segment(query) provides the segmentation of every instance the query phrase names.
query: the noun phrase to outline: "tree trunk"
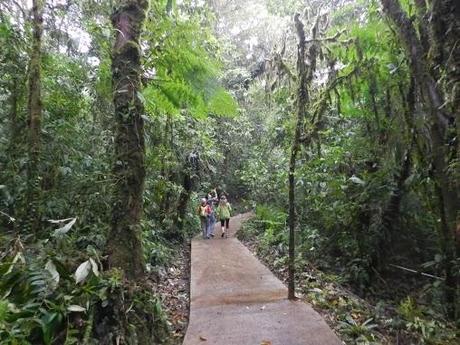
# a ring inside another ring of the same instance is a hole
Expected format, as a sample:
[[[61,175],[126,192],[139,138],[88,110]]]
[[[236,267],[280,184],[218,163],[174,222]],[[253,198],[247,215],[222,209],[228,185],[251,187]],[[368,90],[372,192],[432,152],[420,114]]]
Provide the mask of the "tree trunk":
[[[452,146],[456,145],[456,152],[457,166],[460,161],[460,46],[459,42],[460,32],[460,3],[456,0],[433,0],[431,7],[431,40],[433,43],[433,47],[431,51],[434,61],[432,70],[437,71],[441,70],[446,90],[445,102],[445,107],[451,110],[455,118],[456,128],[456,140],[450,141]],[[456,228],[456,245],[457,257],[460,256],[460,212],[457,213]],[[460,203],[460,168],[453,172],[453,177],[456,181],[456,190],[458,201]]]
[[[165,184],[164,193],[162,196],[160,206],[162,221],[171,217],[173,203],[172,202],[174,195],[174,191],[170,188],[170,184],[176,183],[174,170],[172,172],[170,161],[171,160],[167,159],[162,162],[161,175]],[[171,151],[168,155],[171,155],[173,150],[174,144],[174,126],[171,114],[167,114],[164,132],[163,144],[165,147],[169,147]]]
[[[177,208],[175,223],[178,229],[178,230],[182,230],[184,225],[184,221],[186,216],[187,211],[187,207],[193,187],[193,181],[190,173],[188,168],[184,168],[185,171],[183,177],[183,183],[182,185],[183,189],[180,194],[178,203]]]
[[[28,215],[28,229],[35,233],[37,232],[40,224],[40,177],[39,166],[41,147],[41,128],[42,114],[41,91],[41,45],[43,30],[43,12],[44,0],[33,0],[32,5],[32,29],[33,31],[31,52],[29,66],[28,91],[28,125],[29,129],[28,148],[29,159],[27,171],[27,202],[29,206]]]
[[[449,166],[451,162],[451,152],[448,144],[449,126],[456,118],[445,110],[445,97],[440,90],[435,76],[429,73],[436,69],[431,68],[426,52],[418,36],[412,21],[402,9],[398,0],[381,0],[385,12],[395,25],[409,57],[413,77],[418,81],[418,85],[424,97],[428,111],[431,117],[430,132],[432,144],[432,159],[435,181],[439,191],[441,206],[441,231],[445,236],[446,243],[441,246],[445,257],[446,283],[446,300],[448,307],[448,313],[450,317],[454,317],[457,300],[458,279],[450,279],[450,274],[454,269],[454,259],[460,250],[460,244],[456,239],[456,232],[460,203],[455,173],[449,173]],[[435,55],[434,62],[443,60],[442,49],[438,47],[442,41],[436,40],[433,50],[440,53]],[[433,9],[434,18],[439,8]],[[435,28],[437,23],[431,25]],[[424,10],[422,5],[419,10]]]
[[[414,75],[422,85],[422,89],[425,93],[426,99],[431,110],[433,110],[433,121],[437,123],[441,134],[444,135],[447,129],[448,124],[452,117],[442,110],[443,98],[435,80],[429,73],[428,64],[423,47],[418,37],[417,32],[411,20],[402,9],[398,0],[381,0],[383,5],[384,10],[388,17],[395,23],[400,37],[408,53],[412,70]]]
[[[454,319],[456,312],[458,300],[459,277],[455,278],[455,260],[458,250],[458,242],[456,242],[456,218],[458,210],[460,206],[456,192],[455,183],[449,178],[447,157],[445,144],[441,137],[439,127],[435,124],[431,124],[432,146],[432,160],[437,188],[439,197],[441,222],[440,224],[442,236],[441,241],[441,249],[444,255],[444,265],[446,277],[445,283],[447,308],[449,317]]]
[[[298,45],[298,57],[297,61],[298,65],[299,85],[298,90],[297,111],[295,131],[291,149],[289,168],[289,251],[288,274],[288,299],[295,299],[295,234],[296,222],[295,199],[295,173],[297,156],[300,149],[300,140],[303,127],[306,105],[308,101],[307,78],[305,58],[305,35],[304,26],[300,19],[300,15],[296,14],[294,18],[299,42]]]
[[[13,174],[17,173],[16,165],[15,161],[18,155],[19,127],[18,110],[20,95],[18,77],[13,74],[10,91],[11,93],[9,101],[10,101],[10,108],[9,112],[10,116],[10,136],[6,154],[10,158],[5,167],[5,171],[9,171],[13,173]],[[15,204],[11,203],[8,209],[8,214],[14,218],[19,218],[16,214],[16,209]],[[5,227],[11,231],[16,231],[15,222],[8,222]]]
[[[108,242],[109,266],[121,268],[127,278],[138,278],[144,274],[144,264],[140,224],[143,208],[143,196],[145,173],[145,156],[144,125],[142,117],[143,105],[138,96],[141,86],[141,60],[140,37],[148,6],[148,0],[131,0],[129,1],[120,1],[112,16],[112,24],[115,30],[115,39],[112,55],[112,77],[116,125],[115,134],[115,157],[114,174],[117,181],[114,188],[114,201],[112,213],[112,224]]]
[[[17,76],[13,76],[11,86],[10,109],[10,135],[11,133],[10,142],[10,147],[11,147],[10,151],[14,154],[14,149],[16,145],[17,139],[18,141],[17,135],[18,127],[18,107],[19,99],[18,95],[19,91],[18,79]]]

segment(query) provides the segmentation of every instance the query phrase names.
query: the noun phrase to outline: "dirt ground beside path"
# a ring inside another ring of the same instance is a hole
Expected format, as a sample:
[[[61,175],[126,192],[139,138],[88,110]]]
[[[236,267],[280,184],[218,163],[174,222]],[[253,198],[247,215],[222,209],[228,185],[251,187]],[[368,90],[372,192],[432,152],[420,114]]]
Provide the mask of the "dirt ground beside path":
[[[341,342],[318,314],[309,306],[303,302],[286,300],[287,290],[284,284],[256,259],[252,253],[234,237],[242,222],[251,217],[251,214],[244,214],[231,218],[229,238],[221,238],[219,225],[216,226],[216,238],[210,240],[194,239],[192,243],[191,262],[191,299],[189,324],[183,345],[207,344],[220,345],[340,345]]]

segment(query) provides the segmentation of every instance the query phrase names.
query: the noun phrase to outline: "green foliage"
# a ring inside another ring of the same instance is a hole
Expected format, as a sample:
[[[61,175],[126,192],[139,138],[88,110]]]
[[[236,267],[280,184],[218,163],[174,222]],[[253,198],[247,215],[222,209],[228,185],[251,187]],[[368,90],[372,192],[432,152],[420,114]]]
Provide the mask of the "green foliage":
[[[267,206],[259,205],[256,209],[256,214],[258,221],[262,224],[264,231],[262,237],[262,241],[263,245],[269,248],[273,246],[279,248],[279,250],[284,250],[287,241],[287,237],[286,224],[287,214],[281,210],[275,209],[271,207]]]
[[[164,266],[172,260],[172,250],[164,238],[166,236],[160,232],[155,230],[156,225],[154,221],[150,220],[145,224],[143,234],[143,242],[144,254],[146,261],[148,265],[148,269],[158,269]]]
[[[287,214],[283,211],[267,205],[258,205],[256,208],[256,213],[254,218],[244,224],[243,228],[239,231],[238,236],[241,240],[246,241],[252,240],[257,237],[260,242],[258,244],[258,250],[261,255],[264,256],[269,253],[278,257],[275,263],[276,267],[280,267],[285,266],[287,249],[287,237],[286,224]]]
[[[236,106],[235,102],[228,92],[219,86],[218,78],[219,74],[219,67],[218,59],[211,53],[217,46],[211,33],[206,26],[202,26],[199,12],[185,16],[180,14],[164,15],[163,9],[157,8],[158,12],[154,11],[146,26],[147,34],[145,38],[149,40],[151,53],[144,66],[152,76],[150,84],[143,93],[147,109],[152,115],[166,114],[178,115],[187,108],[191,115],[200,118],[205,118],[209,113],[230,116],[236,114]]]
[[[437,345],[446,344],[453,344],[458,340],[450,325],[444,321],[439,319],[439,316],[433,315],[433,312],[429,309],[422,306],[418,306],[414,299],[408,296],[406,299],[402,300],[398,307],[398,312],[404,321],[404,325],[408,331],[420,334],[420,343],[423,344]]]
[[[372,323],[373,319],[368,319],[361,323],[357,321],[350,316],[347,316],[346,321],[342,321],[341,323],[344,333],[347,334],[355,339],[356,343],[361,344],[371,344],[376,339],[370,331],[378,326],[376,324]]]
[[[95,304],[103,301],[110,292],[111,287],[99,274],[96,261],[100,259],[94,258],[94,272],[87,281],[82,284],[76,284],[72,274],[78,259],[83,256],[78,252],[73,261],[58,252],[65,247],[69,248],[69,238],[64,238],[56,242],[50,240],[38,244],[31,250],[24,250],[19,238],[11,242],[11,246],[3,247],[2,262],[0,269],[1,278],[0,291],[5,299],[3,303],[5,307],[0,328],[0,341],[5,344],[26,343],[38,343],[49,344],[54,343],[62,330],[70,330],[80,326],[70,323],[74,317],[82,317],[84,321],[94,310]],[[83,322],[84,328],[90,326]]]
[[[5,297],[0,304],[0,343],[5,344],[51,344],[94,343],[97,335],[95,329],[97,322],[96,316],[118,306],[118,298],[132,290],[123,280],[121,272],[117,270],[102,271],[101,254],[91,246],[82,251],[75,248],[75,242],[68,233],[58,238],[51,238],[26,249],[18,238],[12,239],[8,245],[2,248],[2,259],[0,267],[0,294]],[[158,332],[165,327],[165,316],[161,309],[160,301],[153,294],[141,290],[133,296],[133,305],[137,311],[153,315]]]
[[[208,108],[210,113],[215,115],[222,116],[228,116],[235,115],[237,112],[236,104],[234,100],[227,91],[223,88],[218,88],[212,95],[212,96],[209,100]]]
[[[62,119],[81,116],[83,111],[88,109],[90,100],[82,94],[88,77],[86,70],[88,66],[84,64],[78,59],[67,58],[61,55],[46,54],[42,61],[44,74],[43,77],[43,87],[45,96],[43,100],[44,106],[50,114],[58,118]]]

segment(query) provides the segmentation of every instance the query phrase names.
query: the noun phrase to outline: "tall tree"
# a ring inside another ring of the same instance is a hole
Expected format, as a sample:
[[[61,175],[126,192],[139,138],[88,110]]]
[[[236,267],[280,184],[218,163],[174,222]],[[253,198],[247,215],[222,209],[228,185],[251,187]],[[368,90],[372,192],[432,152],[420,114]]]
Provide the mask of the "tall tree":
[[[445,23],[446,18],[441,18],[435,1],[432,8],[433,19],[429,25],[426,19],[425,1],[417,1],[419,13],[423,16],[419,19],[421,24],[420,37],[412,21],[402,7],[399,0],[382,0],[383,9],[394,24],[408,56],[413,76],[417,82],[430,121],[431,157],[433,172],[439,196],[441,223],[440,221],[441,243],[444,256],[444,266],[446,277],[446,297],[449,316],[454,317],[458,296],[459,279],[455,273],[455,260],[460,250],[460,238],[456,238],[456,233],[460,203],[458,192],[457,173],[451,171],[455,163],[452,158],[458,150],[454,154],[451,147],[451,124],[455,122],[455,115],[446,110],[445,105],[450,93],[440,89],[441,77],[438,73],[440,60],[445,52],[441,42],[440,28],[454,28],[458,26],[456,17],[448,16],[453,23]],[[447,0],[442,8],[446,7],[453,10],[455,5]],[[430,27],[432,32],[431,41],[426,41],[428,34],[425,27]],[[455,94],[455,89],[451,83],[450,88]],[[458,138],[452,142],[458,146]]]
[[[288,271],[289,275],[288,282],[288,299],[295,299],[295,229],[296,225],[295,202],[295,172],[297,156],[300,149],[300,143],[304,120],[307,102],[309,97],[307,87],[307,78],[305,56],[306,48],[306,44],[304,26],[300,19],[300,15],[296,14],[294,18],[298,37],[298,46],[297,57],[299,81],[297,96],[297,111],[294,137],[292,142],[289,166],[289,256]]]
[[[28,215],[30,229],[34,232],[38,231],[40,217],[39,206],[40,188],[39,169],[41,133],[42,112],[41,91],[41,57],[43,26],[43,16],[44,0],[33,0],[32,5],[32,26],[33,30],[32,45],[30,56],[28,86],[28,115],[29,137],[28,143],[29,145],[29,159],[27,172],[28,176],[27,201],[29,206]]]
[[[108,241],[109,262],[110,266],[123,269],[127,278],[138,278],[144,273],[144,266],[140,222],[143,209],[143,197],[145,173],[145,152],[143,112],[143,104],[139,97],[141,85],[141,59],[140,38],[148,7],[148,0],[129,0],[119,2],[111,18],[113,27],[115,31],[115,38],[112,54],[112,83],[116,125],[115,134],[115,163],[113,171],[116,179],[114,190],[114,200],[112,214],[112,223]]]

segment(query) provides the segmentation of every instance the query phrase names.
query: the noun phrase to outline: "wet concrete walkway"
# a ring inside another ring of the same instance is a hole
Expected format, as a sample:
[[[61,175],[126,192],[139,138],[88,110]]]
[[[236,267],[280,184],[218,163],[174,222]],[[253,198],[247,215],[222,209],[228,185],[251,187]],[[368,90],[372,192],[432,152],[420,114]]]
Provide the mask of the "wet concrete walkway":
[[[192,240],[191,265],[191,296],[190,319],[183,345],[207,344],[218,345],[338,345],[342,344],[318,313],[305,303],[298,301],[294,302],[286,299],[287,289],[245,246],[234,237],[234,232],[249,215],[245,214],[231,218],[231,229],[229,238],[220,238],[220,230],[216,231],[215,239],[208,240],[196,239]]]

